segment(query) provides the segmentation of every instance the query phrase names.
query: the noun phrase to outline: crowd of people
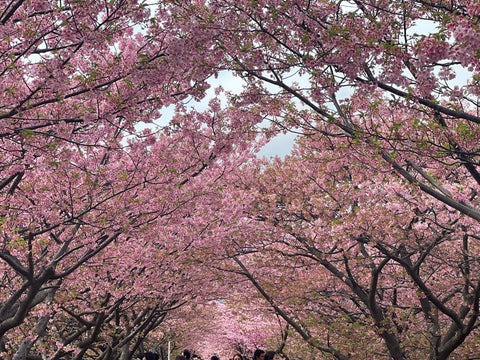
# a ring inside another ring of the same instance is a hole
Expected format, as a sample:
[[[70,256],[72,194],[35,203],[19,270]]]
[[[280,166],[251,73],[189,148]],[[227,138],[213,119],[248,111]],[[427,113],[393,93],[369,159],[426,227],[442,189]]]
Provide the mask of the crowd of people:
[[[274,360],[275,352],[273,351],[265,351],[261,349],[256,349],[253,354],[252,360]],[[189,350],[185,349],[181,354],[176,356],[175,360],[202,360],[197,354],[192,354]],[[139,357],[140,360],[160,360],[159,354],[154,353],[150,352],[146,352]],[[248,360],[248,358],[237,352],[230,360]],[[212,355],[210,360],[220,360],[219,355]]]

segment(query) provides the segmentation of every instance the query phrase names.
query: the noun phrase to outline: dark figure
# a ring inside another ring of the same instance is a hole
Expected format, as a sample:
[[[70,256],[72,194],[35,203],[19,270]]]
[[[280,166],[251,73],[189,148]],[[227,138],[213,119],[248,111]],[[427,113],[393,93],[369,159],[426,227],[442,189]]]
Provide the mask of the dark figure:
[[[220,360],[220,359],[217,355],[213,355],[210,360]]]
[[[264,360],[265,358],[265,351],[260,349],[256,349],[254,353],[253,360]]]
[[[188,350],[186,348],[183,352],[183,356],[184,356],[186,360],[190,360],[191,358],[191,352]]]
[[[243,356],[240,354],[238,353],[234,355],[232,359],[233,360],[243,360]]]
[[[274,360],[275,352],[273,351],[267,351],[265,354],[265,355],[264,359],[267,360]]]
[[[154,353],[150,352],[145,352],[141,357],[142,360],[159,360],[159,354]]]

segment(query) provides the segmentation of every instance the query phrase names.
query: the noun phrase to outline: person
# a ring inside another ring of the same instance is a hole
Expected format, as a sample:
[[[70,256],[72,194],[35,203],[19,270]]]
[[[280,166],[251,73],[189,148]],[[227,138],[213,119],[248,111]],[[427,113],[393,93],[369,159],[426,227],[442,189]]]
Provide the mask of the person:
[[[185,356],[181,354],[182,355],[177,355],[175,359],[176,360],[186,360],[186,357]]]
[[[145,352],[141,357],[142,360],[159,360],[159,354],[154,353],[150,352]]]
[[[184,356],[186,360],[190,360],[191,358],[191,352],[187,349],[186,348],[183,352],[183,356]]]
[[[265,358],[265,351],[260,349],[256,349],[254,353],[253,360],[264,360]]]
[[[274,360],[275,352],[273,351],[267,351],[265,354],[265,355],[264,359],[267,360]]]
[[[243,356],[241,354],[237,353],[233,356],[232,360],[243,360]]]

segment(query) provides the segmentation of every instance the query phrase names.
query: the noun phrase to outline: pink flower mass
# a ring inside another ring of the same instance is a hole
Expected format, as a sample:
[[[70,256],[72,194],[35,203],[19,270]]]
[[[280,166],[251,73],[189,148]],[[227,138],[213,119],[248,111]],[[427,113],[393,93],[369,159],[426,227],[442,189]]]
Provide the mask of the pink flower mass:
[[[131,360],[151,351],[168,360],[186,349],[205,360],[214,355],[229,360],[238,353],[250,360],[256,348],[275,351],[275,360],[431,359],[472,359],[478,356],[480,300],[479,230],[480,212],[479,84],[480,78],[480,5],[479,1],[321,0],[254,0],[167,1],[17,0],[0,2],[0,236],[0,358],[11,360]],[[297,134],[293,150],[284,157],[262,158],[258,152],[276,136],[290,132]],[[209,89],[225,73],[243,85],[238,91],[226,91],[228,86]]]

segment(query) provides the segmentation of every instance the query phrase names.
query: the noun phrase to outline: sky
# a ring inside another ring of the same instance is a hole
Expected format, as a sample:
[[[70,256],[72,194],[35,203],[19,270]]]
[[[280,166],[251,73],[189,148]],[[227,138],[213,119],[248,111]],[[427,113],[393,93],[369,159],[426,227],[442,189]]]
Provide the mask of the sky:
[[[231,72],[225,71],[221,71],[217,78],[212,78],[208,81],[212,87],[208,90],[205,98],[199,102],[191,101],[187,104],[200,111],[207,109],[208,100],[215,96],[214,93],[215,89],[220,86],[227,92],[238,94],[242,91],[243,83],[242,77],[234,76]],[[274,138],[259,152],[258,156],[272,157],[277,155],[283,157],[291,152],[296,136],[294,133],[288,133],[286,134],[281,134]],[[420,20],[408,30],[410,34],[426,34],[433,33],[437,30],[432,22]],[[162,117],[159,123],[160,125],[168,123],[173,115],[174,111],[174,105],[164,109]],[[458,76],[453,85],[464,85],[469,76],[463,72],[459,72]],[[336,95],[341,98],[350,96],[351,92],[347,89]],[[295,80],[301,82],[302,80],[295,76]]]
[[[193,107],[199,111],[206,110],[208,102],[214,96],[215,89],[220,86],[227,92],[238,94],[242,91],[243,81],[240,77],[235,76],[230,72],[222,71],[217,78],[212,78],[208,81],[212,87],[207,90],[205,98],[199,102],[190,101],[187,105]],[[269,157],[278,156],[283,157],[289,154],[293,147],[296,135],[292,133],[285,134],[281,134],[272,139],[258,154],[259,157]],[[155,122],[159,125],[166,125],[171,119],[174,114],[174,105],[167,107],[162,111],[162,116],[159,122]]]
[[[283,157],[289,154],[292,149],[296,135],[292,133],[278,135],[269,142],[258,154],[259,157],[266,156],[264,157],[278,156]],[[210,84],[213,86],[208,90],[213,92],[216,87],[222,86],[225,91],[239,94],[242,89],[243,81],[240,77],[236,76],[229,72],[224,71],[219,74],[218,78],[210,80]],[[212,96],[210,92],[209,96]]]

